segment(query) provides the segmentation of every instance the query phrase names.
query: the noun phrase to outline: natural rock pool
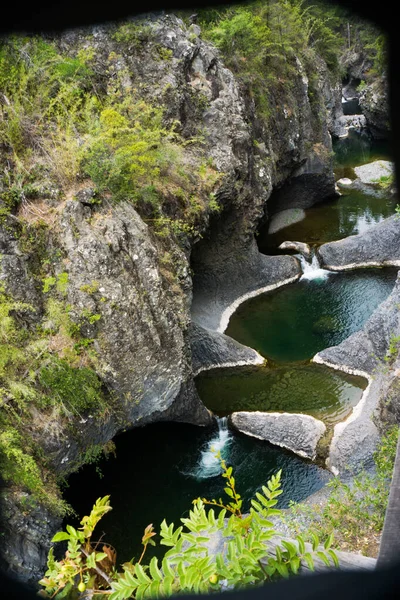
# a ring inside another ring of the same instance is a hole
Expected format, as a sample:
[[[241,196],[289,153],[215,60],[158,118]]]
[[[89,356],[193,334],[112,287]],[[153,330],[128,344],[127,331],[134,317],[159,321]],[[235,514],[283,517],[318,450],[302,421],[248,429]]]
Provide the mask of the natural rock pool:
[[[311,359],[317,352],[327,347],[338,344],[354,332],[360,329],[376,308],[389,294],[394,286],[397,270],[393,268],[384,268],[342,273],[333,273],[326,271],[318,271],[315,278],[303,278],[299,281],[272,292],[255,297],[241,305],[231,318],[225,333],[243,344],[255,349],[264,357],[278,363],[284,363]]]
[[[308,414],[323,421],[328,427],[345,419],[361,398],[363,390],[366,386],[366,381],[362,378],[338,372],[321,365],[312,364],[308,365],[295,365],[276,368],[260,367],[245,367],[233,369],[216,369],[202,373],[196,379],[196,387],[206,406],[216,414],[223,416],[236,411],[278,411]]]
[[[278,469],[282,469],[282,479],[284,492],[280,498],[280,507],[287,507],[290,500],[299,501],[321,488],[330,476],[328,472],[316,465],[269,444],[228,430],[225,421],[219,421],[219,426],[213,430],[177,423],[161,423],[135,429],[116,438],[116,457],[101,461],[97,467],[101,469],[102,479],[98,474],[94,465],[89,465],[69,478],[69,486],[63,495],[80,516],[88,513],[97,497],[109,494],[113,511],[104,517],[97,533],[106,532],[106,540],[118,549],[118,563],[131,559],[134,554],[138,557],[143,530],[150,522],[158,529],[163,518],[176,524],[180,516],[186,516],[195,497],[220,498],[223,494],[224,481],[220,475],[219,465],[211,451],[211,446],[220,449],[223,457],[233,466],[238,489],[245,501],[245,509],[249,508],[249,499]]]
[[[197,497],[218,498],[223,496],[223,481],[212,448],[221,450],[223,458],[233,467],[238,489],[245,501],[245,511],[249,506],[249,498],[280,468],[283,472],[283,491],[279,506],[287,507],[290,501],[300,501],[317,491],[330,479],[330,473],[316,464],[270,444],[228,429],[224,416],[236,411],[276,411],[305,413],[323,421],[330,430],[336,422],[345,420],[361,398],[367,380],[312,363],[310,359],[320,350],[339,343],[360,328],[393,288],[397,272],[394,268],[364,270],[342,273],[332,273],[319,268],[315,251],[319,244],[361,232],[394,212],[395,200],[390,197],[379,199],[356,190],[349,190],[338,199],[306,210],[301,220],[270,235],[267,228],[261,231],[257,241],[262,252],[274,254],[278,245],[285,240],[303,241],[313,246],[313,261],[310,265],[301,257],[304,275],[298,282],[254,298],[242,304],[232,316],[226,334],[255,350],[268,359],[268,366],[218,369],[201,373],[196,379],[196,386],[205,405],[219,417],[214,428],[205,429],[180,423],[159,423],[135,429],[116,438],[116,457],[88,466],[70,477],[64,496],[80,517],[88,513],[97,497],[110,494],[113,511],[102,520],[102,528],[106,533],[106,540],[118,549],[117,563],[129,560],[140,552],[140,541],[144,528],[151,522],[158,531],[162,519],[176,522],[190,510],[192,500]],[[367,138],[354,134],[336,144],[337,178],[348,176],[354,166],[387,156],[385,148],[372,147]]]
[[[359,190],[342,190],[342,196],[329,202],[325,202],[305,210],[302,219],[290,225],[285,226],[285,218],[281,219],[280,228],[274,233],[269,233],[269,222],[260,229],[257,240],[260,251],[266,254],[275,253],[278,246],[286,240],[294,240],[316,245],[340,239],[363,232],[380,221],[394,214],[397,201],[389,192],[381,199],[364,193]],[[375,141],[372,143],[368,136],[360,134],[356,131],[350,131],[347,138],[336,140],[334,145],[335,157],[335,174],[337,180],[344,177],[355,178],[353,168],[379,159],[390,159],[388,152],[387,143]],[[286,211],[289,219],[290,211]]]

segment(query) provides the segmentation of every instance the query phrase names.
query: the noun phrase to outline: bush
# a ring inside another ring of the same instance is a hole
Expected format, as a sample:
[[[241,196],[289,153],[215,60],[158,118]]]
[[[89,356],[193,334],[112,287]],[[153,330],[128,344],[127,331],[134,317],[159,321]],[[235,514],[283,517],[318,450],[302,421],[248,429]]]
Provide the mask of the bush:
[[[277,535],[270,518],[281,513],[275,507],[280,493],[280,472],[273,476],[251,502],[250,514],[246,515],[241,514],[242,500],[236,489],[232,471],[217,452],[226,482],[225,492],[229,499],[225,505],[221,499],[210,501],[198,498],[187,518],[181,518],[182,526],[175,528],[173,522],[169,525],[163,520],[160,530],[160,544],[169,548],[160,562],[155,556],[148,565],[142,564],[148,545],[156,545],[153,539],[156,535],[151,524],[146,528],[142,539],[143,551],[138,561],[125,563],[121,573],[115,570],[115,551],[103,542],[99,551],[99,544],[91,541],[94,528],[104,514],[111,510],[108,496],[97,500],[90,515],[83,518],[79,530],[67,525],[66,531],[57,533],[52,542],[68,541],[68,548],[64,558],[56,562],[51,548],[48,559],[48,569],[43,579],[39,582],[44,588],[40,594],[47,598],[84,598],[83,593],[113,600],[123,600],[129,598],[158,598],[180,593],[205,593],[227,589],[261,585],[268,581],[298,573],[303,560],[313,570],[314,556],[321,558],[327,566],[338,565],[337,556],[330,548],[332,537],[328,538],[322,551],[319,547],[319,538],[314,536],[312,552],[308,550],[301,535],[295,542],[282,540],[276,547],[274,556],[268,552],[268,541]],[[225,541],[226,550],[213,555],[207,545],[211,537],[221,535]],[[215,515],[214,508],[206,511],[207,504],[220,509],[219,515]]]
[[[332,490],[324,506],[316,505],[308,506],[300,504],[292,506],[292,516],[288,518],[288,523],[296,533],[300,530],[296,523],[301,522],[305,516],[309,524],[305,533],[306,537],[316,531],[325,536],[335,532],[336,543],[344,550],[351,551],[360,551],[368,555],[375,555],[378,547],[378,537],[383,527],[388,499],[396,452],[399,429],[396,425],[384,435],[378,449],[374,455],[375,473],[362,472],[349,483],[345,483],[338,478],[334,478],[328,485]]]

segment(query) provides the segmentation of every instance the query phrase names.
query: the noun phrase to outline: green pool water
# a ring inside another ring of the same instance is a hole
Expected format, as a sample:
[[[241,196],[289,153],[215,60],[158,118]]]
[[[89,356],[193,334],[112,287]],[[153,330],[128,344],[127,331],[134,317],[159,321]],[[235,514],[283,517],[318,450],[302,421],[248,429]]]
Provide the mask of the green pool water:
[[[255,349],[266,358],[278,363],[285,363],[308,360],[321,350],[327,347],[338,344],[350,335],[361,328],[372,313],[389,294],[393,288],[397,273],[397,269],[371,269],[341,273],[323,273],[320,279],[302,280],[269,293],[260,295],[242,304],[232,316],[225,333],[242,343]]]
[[[129,560],[140,551],[140,541],[144,528],[152,522],[157,530],[164,517],[169,522],[178,523],[180,517],[187,516],[193,499],[200,496],[210,498],[223,497],[224,481],[220,475],[219,466],[211,452],[211,446],[219,448],[224,459],[233,466],[238,490],[245,501],[245,510],[249,509],[249,500],[276,470],[282,469],[283,492],[279,502],[279,507],[287,507],[290,500],[299,501],[318,490],[326,483],[330,476],[324,469],[267,443],[229,431],[225,422],[220,421],[219,427],[206,429],[179,423],[160,423],[133,430],[117,437],[115,441],[117,457],[102,461],[98,466],[102,473],[102,479],[98,476],[95,465],[89,465],[69,478],[69,485],[63,496],[69,501],[80,517],[88,513],[97,497],[109,494],[113,510],[103,518],[96,531],[99,536],[105,531],[104,540],[114,545],[118,550],[117,563]],[[77,525],[79,520],[68,518],[66,522]]]
[[[279,368],[249,367],[230,369],[217,369],[201,373],[196,379],[196,386],[200,396],[207,407],[215,413],[221,416],[237,411],[275,411],[305,413],[323,421],[329,427],[346,418],[359,401],[366,386],[366,380],[330,369],[322,365],[311,364],[287,366]]]
[[[303,220],[281,229],[273,234],[268,233],[269,223],[265,224],[261,229],[257,238],[260,251],[269,254],[275,253],[277,247],[286,240],[299,241],[317,245],[361,233],[382,220],[394,214],[398,200],[389,195],[383,198],[376,198],[356,190],[342,190],[343,195],[339,198],[317,205],[305,210],[305,216]],[[368,137],[354,131],[350,131],[349,137],[337,140],[334,144],[335,158],[335,170],[336,180],[345,177],[355,178],[353,168],[379,159],[391,160],[390,154],[387,142],[379,141],[371,141]]]
[[[364,194],[357,190],[346,190],[345,194],[338,199],[315,206],[305,211],[305,219],[271,234],[264,229],[257,238],[260,251],[267,254],[273,252],[283,242],[288,240],[305,242],[314,245],[319,245],[326,242],[333,241],[364,232],[384,219],[394,214],[396,205],[398,201],[392,197],[378,198]]]

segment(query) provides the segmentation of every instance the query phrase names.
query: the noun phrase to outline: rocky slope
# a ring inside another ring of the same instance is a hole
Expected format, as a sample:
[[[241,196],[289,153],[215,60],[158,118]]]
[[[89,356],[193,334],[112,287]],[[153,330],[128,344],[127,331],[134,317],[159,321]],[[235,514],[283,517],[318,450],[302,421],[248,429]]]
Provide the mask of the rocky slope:
[[[345,421],[336,425],[329,453],[328,464],[334,473],[343,473],[347,470],[357,472],[364,466],[371,466],[373,452],[380,437],[380,429],[387,423],[397,423],[398,405],[397,381],[399,372],[398,343],[400,332],[400,314],[398,309],[400,298],[400,282],[398,277],[395,287],[390,295],[373,314],[361,330],[345,340],[339,345],[319,352],[312,360],[349,373],[362,375],[368,379],[369,383],[359,404],[355,407],[351,416]]]
[[[92,49],[99,80],[118,78],[127,97],[134,86],[146,102],[160,103],[166,107],[165,119],[176,122],[183,139],[190,140],[201,133],[201,143],[186,146],[186,161],[196,171],[200,161],[211,161],[216,182],[213,193],[220,207],[219,215],[203,209],[194,234],[182,230],[179,209],[169,218],[181,227],[178,233],[153,229],[145,211],[126,202],[115,205],[105,198],[99,203],[90,181],[81,182],[66,194],[42,190],[37,200],[23,202],[16,213],[1,220],[2,280],[6,294],[16,301],[28,303],[32,308],[13,312],[19,327],[34,334],[38,329],[50,354],[65,362],[73,353],[76,369],[91,364],[101,382],[105,400],[100,407],[73,411],[64,406],[53,409],[30,406],[27,432],[45,455],[47,470],[65,476],[83,462],[85,453],[102,446],[120,430],[164,419],[180,420],[206,426],[212,418],[201,403],[194,386],[189,330],[192,295],[191,268],[194,272],[193,320],[209,330],[222,329],[233,307],[250,294],[296,279],[300,273],[298,261],[292,257],[268,257],[258,254],[254,234],[273,190],[280,187],[282,199],[296,192],[302,207],[334,194],[328,112],[334,93],[327,88],[324,66],[320,61],[319,78],[310,101],[308,76],[299,60],[291,89],[283,87],[270,123],[261,122],[256,115],[253,102],[222,62],[217,50],[201,39],[198,26],[185,27],[182,21],[172,15],[150,19],[151,36],[116,39],[108,27],[97,27],[89,31],[70,31],[55,40],[60,49],[73,52]],[[34,581],[41,575],[46,551],[59,519],[46,508],[26,510],[31,494],[8,487],[3,493],[3,536],[1,550],[3,562],[21,578]],[[59,309],[57,318],[61,324],[64,315],[80,330],[78,358],[75,344],[49,313],[49,297]],[[205,364],[197,355],[195,371],[225,359],[218,353]]]

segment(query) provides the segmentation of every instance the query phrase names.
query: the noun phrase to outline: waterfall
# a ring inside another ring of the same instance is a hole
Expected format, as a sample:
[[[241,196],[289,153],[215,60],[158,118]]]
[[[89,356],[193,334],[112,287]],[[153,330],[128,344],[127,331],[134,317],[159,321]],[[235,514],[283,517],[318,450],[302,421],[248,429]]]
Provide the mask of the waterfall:
[[[222,472],[219,460],[215,456],[213,451],[220,451],[223,458],[226,459],[226,452],[230,442],[231,438],[227,423],[227,417],[219,418],[217,416],[218,431],[206,445],[202,449],[199,461],[192,475],[200,479],[210,478],[218,475]]]
[[[304,256],[299,255],[299,260],[300,260],[303,273],[301,280],[321,280],[326,279],[331,272],[327,270],[321,268],[316,252],[313,252],[311,263],[306,260]]]

